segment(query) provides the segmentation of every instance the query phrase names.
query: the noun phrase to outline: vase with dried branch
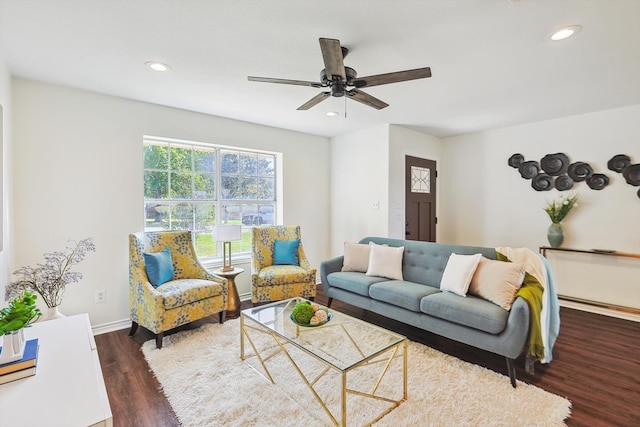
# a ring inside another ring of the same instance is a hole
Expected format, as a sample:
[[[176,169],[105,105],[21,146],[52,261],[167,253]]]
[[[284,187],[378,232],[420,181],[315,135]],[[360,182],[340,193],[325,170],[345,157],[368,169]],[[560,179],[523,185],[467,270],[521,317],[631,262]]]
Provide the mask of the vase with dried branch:
[[[77,282],[83,277],[82,272],[72,271],[72,267],[83,261],[87,253],[95,251],[95,245],[92,238],[87,238],[77,242],[69,240],[76,245],[70,245],[63,251],[58,251],[44,254],[45,263],[38,263],[35,267],[29,266],[23,267],[12,273],[19,278],[11,283],[6,288],[5,299],[10,300],[26,290],[34,292],[40,295],[48,308],[48,312],[43,316],[42,321],[62,316],[57,309],[62,302],[66,286],[70,283]]]

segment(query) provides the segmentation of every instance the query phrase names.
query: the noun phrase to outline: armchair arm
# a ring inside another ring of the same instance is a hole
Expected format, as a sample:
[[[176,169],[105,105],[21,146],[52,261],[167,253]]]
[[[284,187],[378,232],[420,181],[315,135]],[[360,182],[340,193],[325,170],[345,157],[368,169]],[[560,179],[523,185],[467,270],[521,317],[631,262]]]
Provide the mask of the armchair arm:
[[[311,274],[315,275],[317,270],[311,265],[306,257],[302,244],[303,243],[300,243],[298,253],[299,262],[299,266],[306,270]]]
[[[161,319],[164,310],[162,294],[154,288],[146,278],[142,278],[140,274],[133,273],[130,279],[130,308],[132,320],[150,329],[156,334],[160,329],[160,325],[157,319]]]

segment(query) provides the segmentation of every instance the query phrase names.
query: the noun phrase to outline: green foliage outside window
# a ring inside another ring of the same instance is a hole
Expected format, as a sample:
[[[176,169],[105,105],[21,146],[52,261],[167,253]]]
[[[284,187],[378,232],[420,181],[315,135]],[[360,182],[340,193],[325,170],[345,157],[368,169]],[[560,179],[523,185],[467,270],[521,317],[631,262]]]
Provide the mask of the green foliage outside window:
[[[239,224],[244,226],[241,241],[232,242],[232,252],[249,252],[251,240],[250,225],[275,224],[275,155],[267,154],[160,141],[144,141],[144,174],[145,230],[192,230],[196,251],[200,257],[215,257],[220,255],[212,234],[216,225]]]

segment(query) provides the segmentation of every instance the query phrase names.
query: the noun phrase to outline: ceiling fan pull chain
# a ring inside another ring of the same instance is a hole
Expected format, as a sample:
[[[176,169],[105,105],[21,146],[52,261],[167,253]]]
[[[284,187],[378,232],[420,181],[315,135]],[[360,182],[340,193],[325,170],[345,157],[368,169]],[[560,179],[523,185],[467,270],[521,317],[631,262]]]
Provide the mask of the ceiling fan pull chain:
[[[342,97],[344,98],[344,117],[346,120],[347,116],[347,96]]]

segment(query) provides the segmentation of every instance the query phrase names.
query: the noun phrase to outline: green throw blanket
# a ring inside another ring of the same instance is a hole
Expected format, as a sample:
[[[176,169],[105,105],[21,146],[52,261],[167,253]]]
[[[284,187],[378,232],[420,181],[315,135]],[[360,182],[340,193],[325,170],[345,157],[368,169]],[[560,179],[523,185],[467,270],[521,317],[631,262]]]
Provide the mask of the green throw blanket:
[[[542,338],[541,323],[541,313],[543,304],[542,300],[543,292],[543,287],[537,279],[526,271],[523,283],[516,296],[519,296],[526,300],[530,309],[529,347],[528,354],[533,356],[540,360],[544,359],[544,346]],[[506,256],[496,251],[497,258],[502,261],[511,262]]]

